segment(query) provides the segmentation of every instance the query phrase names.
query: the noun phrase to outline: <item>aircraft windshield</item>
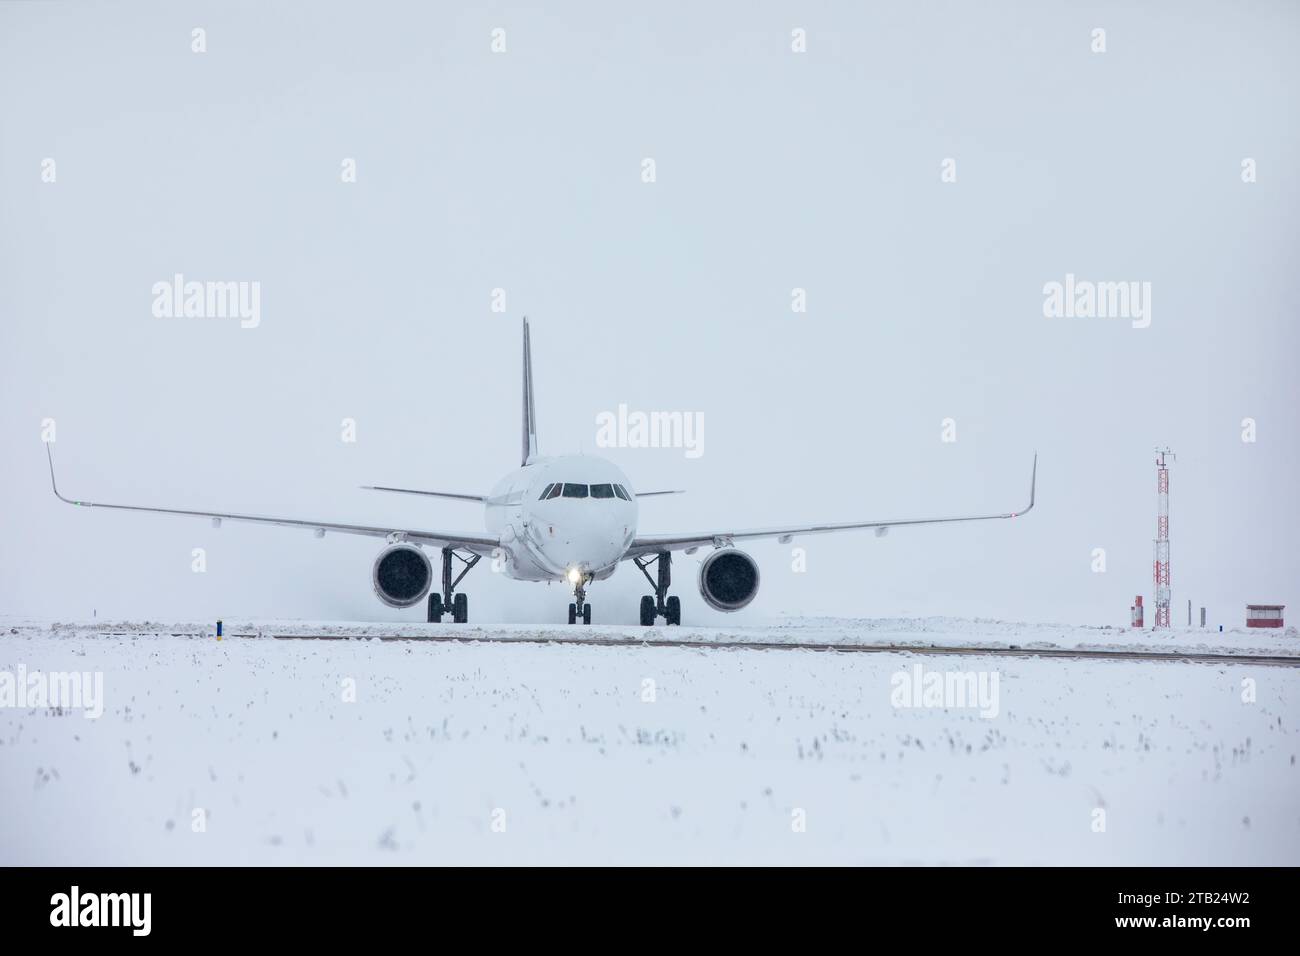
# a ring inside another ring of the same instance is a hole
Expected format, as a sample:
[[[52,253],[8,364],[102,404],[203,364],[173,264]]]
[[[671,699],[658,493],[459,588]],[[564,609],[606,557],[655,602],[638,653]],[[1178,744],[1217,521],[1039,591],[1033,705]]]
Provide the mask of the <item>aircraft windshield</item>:
[[[622,499],[631,502],[632,496],[622,485],[611,483],[588,484],[580,483],[556,482],[546,486],[539,496],[539,500],[550,500],[558,497],[573,498]]]

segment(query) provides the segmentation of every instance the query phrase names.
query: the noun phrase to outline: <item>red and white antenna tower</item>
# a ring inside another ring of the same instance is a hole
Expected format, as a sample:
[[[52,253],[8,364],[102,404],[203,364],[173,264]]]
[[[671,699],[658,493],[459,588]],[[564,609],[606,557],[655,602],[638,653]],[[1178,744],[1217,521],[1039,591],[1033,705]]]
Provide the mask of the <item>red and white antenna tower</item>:
[[[1169,479],[1166,455],[1175,460],[1176,456],[1167,448],[1156,448],[1158,508],[1157,536],[1154,542],[1154,577],[1156,611],[1154,629],[1170,629],[1171,593],[1169,528]]]

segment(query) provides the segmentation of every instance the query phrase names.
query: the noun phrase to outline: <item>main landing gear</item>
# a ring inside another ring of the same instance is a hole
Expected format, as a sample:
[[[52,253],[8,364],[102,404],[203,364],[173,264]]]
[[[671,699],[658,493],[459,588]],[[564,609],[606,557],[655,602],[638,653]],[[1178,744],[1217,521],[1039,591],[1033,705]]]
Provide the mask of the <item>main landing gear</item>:
[[[427,620],[431,623],[440,623],[444,614],[451,613],[453,623],[466,623],[468,619],[468,604],[467,595],[463,593],[454,593],[456,586],[464,577],[481,559],[481,555],[473,554],[468,558],[462,557],[451,547],[444,547],[442,551],[442,593],[433,592],[428,597],[428,607]],[[453,578],[453,558],[463,563],[465,567]]]
[[[568,605],[568,624],[576,624],[580,618],[582,624],[591,625],[592,609],[590,604],[586,603],[586,593],[585,588],[588,578],[582,577],[574,585],[575,602]]]
[[[662,616],[668,625],[680,625],[681,619],[680,599],[676,596],[666,596],[671,583],[671,552],[663,551],[652,557],[634,557],[634,561],[655,590],[654,595],[642,596],[640,604],[640,625],[645,626],[653,626],[657,617]],[[657,565],[657,580],[651,577],[646,568],[652,564]]]

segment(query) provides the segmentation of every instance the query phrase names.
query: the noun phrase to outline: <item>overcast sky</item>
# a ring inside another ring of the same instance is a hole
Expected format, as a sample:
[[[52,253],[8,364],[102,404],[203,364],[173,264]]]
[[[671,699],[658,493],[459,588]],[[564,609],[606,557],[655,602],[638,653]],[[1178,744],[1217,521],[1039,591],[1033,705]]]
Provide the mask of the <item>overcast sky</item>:
[[[482,530],[477,506],[360,491],[363,482],[480,493],[519,461],[519,317],[531,317],[542,453],[595,450],[596,416],[619,406],[702,414],[704,449],[611,449],[638,488],[686,487],[688,495],[642,502],[643,532],[1009,511],[1024,505],[1033,451],[1040,453],[1038,507],[1023,520],[754,544],[764,588],[739,621],[792,613],[864,616],[945,614],[1123,624],[1135,594],[1152,595],[1156,444],[1171,445],[1174,622],[1206,603],[1212,623],[1240,624],[1247,601],[1287,603],[1300,620],[1300,333],[1297,329],[1300,10],[1294,3],[783,3],[346,4],[268,3],[0,4],[0,541],[0,613],[61,619],[276,617],[421,620],[423,610],[391,611],[372,596],[375,540],[66,507],[50,495],[40,423],[53,418],[62,487],[78,498],[433,529]],[[175,276],[260,283],[260,320],[155,317],[153,286]],[[1046,318],[1043,286],[1066,279],[1150,283],[1148,328],[1124,318]],[[473,620],[563,621],[564,589],[502,580],[483,565],[465,580]],[[645,583],[630,564],[590,591],[596,621],[633,623]],[[686,623],[725,623],[697,595],[698,554],[676,565]],[[206,548],[207,573],[192,573],[192,549]],[[794,546],[806,547],[807,572],[791,570]],[[342,419],[356,420],[356,442],[341,441]],[[792,310],[793,289],[806,289],[807,312]]]

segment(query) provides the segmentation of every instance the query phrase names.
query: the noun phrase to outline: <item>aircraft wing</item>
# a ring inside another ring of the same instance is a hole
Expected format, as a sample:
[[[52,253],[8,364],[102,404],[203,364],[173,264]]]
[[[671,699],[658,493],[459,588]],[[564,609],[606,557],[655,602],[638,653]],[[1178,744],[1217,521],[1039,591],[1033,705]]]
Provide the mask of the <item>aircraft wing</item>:
[[[880,536],[894,527],[992,520],[1015,518],[1030,511],[1034,505],[1036,481],[1036,454],[1031,476],[1030,501],[1021,511],[999,514],[919,519],[859,521],[751,529],[723,530],[681,534],[648,535],[635,537],[624,558],[632,558],[663,551],[692,550],[702,546],[725,547],[737,541],[770,538],[776,538],[785,543],[798,536],[854,530],[875,529]]]
[[[57,487],[51,453],[47,442],[47,456],[49,460],[52,488],[57,498],[71,505],[205,518],[212,519],[216,524],[228,520],[298,528],[315,531],[319,535],[331,532],[386,538],[393,535],[400,535],[409,542],[437,547],[451,547],[488,555],[500,545],[496,538],[481,534],[463,534],[455,532],[419,530],[401,528],[358,525],[290,518],[283,518],[210,511],[164,508],[134,505],[114,504],[71,499],[61,494]]]

